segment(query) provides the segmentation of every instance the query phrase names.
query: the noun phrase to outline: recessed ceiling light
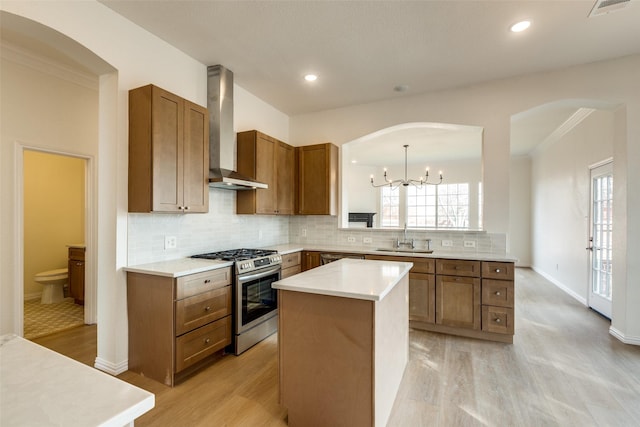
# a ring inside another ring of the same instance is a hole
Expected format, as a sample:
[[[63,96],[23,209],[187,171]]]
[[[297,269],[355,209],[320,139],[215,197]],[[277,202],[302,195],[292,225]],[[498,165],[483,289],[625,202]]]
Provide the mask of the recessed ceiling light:
[[[527,20],[523,20],[514,24],[509,29],[513,32],[521,32],[529,28],[531,24],[531,22]]]
[[[312,82],[317,80],[318,76],[314,74],[308,74],[304,76],[304,79],[307,81]]]

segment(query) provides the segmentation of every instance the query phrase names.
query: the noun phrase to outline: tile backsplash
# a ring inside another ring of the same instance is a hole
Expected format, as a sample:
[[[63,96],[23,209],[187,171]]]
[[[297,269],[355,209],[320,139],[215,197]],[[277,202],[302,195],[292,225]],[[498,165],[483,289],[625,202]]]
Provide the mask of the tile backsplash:
[[[235,215],[236,191],[210,189],[209,213],[203,214],[146,214],[128,213],[128,265],[136,265],[185,257],[195,254],[221,250],[245,247],[255,248],[288,243],[313,244],[366,247],[391,247],[396,238],[403,238],[403,230],[375,230],[364,228],[338,229],[338,217],[324,216],[291,216]],[[506,234],[468,231],[417,231],[407,230],[407,239],[415,239],[416,248],[426,248],[426,239],[431,239],[431,249],[440,252],[475,252],[504,254],[506,250]],[[177,245],[176,249],[165,249],[165,236],[176,237]],[[475,241],[475,247],[465,247],[464,242]],[[442,246],[443,239],[451,241],[452,246]],[[364,239],[372,239],[368,244]]]
[[[288,243],[289,218],[285,216],[243,215],[235,215],[236,192],[210,188],[209,212],[205,214],[129,214],[128,235],[128,265],[136,265],[185,257],[195,254],[244,247],[253,248]],[[164,249],[165,236],[176,236],[178,246],[174,249]]]
[[[397,238],[404,239],[403,230],[383,230],[367,228],[360,228],[338,229],[338,217],[322,216],[295,216],[290,218],[289,227],[289,239],[291,243],[346,246],[379,248],[392,247]],[[415,248],[426,249],[427,239],[431,239],[430,247],[435,251],[446,252],[489,253],[506,254],[506,235],[502,233],[489,233],[482,231],[421,231],[408,229],[407,234],[407,239],[414,239]],[[474,247],[465,247],[465,242],[473,242]],[[443,246],[443,241],[450,241],[452,246]],[[371,239],[370,243],[364,240]]]

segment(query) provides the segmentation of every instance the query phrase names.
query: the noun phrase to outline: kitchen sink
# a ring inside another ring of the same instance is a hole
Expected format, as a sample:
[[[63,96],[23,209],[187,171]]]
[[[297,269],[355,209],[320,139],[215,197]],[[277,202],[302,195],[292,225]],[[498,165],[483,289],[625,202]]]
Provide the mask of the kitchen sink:
[[[421,249],[416,249],[394,248],[377,248],[376,251],[389,252],[397,252],[408,253],[425,254],[429,254],[433,253],[433,250]]]

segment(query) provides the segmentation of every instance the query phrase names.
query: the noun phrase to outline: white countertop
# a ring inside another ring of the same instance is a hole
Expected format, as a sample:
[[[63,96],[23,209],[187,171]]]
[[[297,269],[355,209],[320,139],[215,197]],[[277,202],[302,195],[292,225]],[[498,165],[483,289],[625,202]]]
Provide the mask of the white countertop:
[[[123,427],[155,406],[155,396],[151,393],[15,335],[2,335],[0,341],[0,426],[58,426],[71,427],[105,426]]]
[[[290,253],[304,250],[311,251],[341,252],[350,253],[409,257],[428,258],[454,259],[486,261],[513,262],[517,262],[517,258],[508,254],[500,254],[480,252],[464,252],[442,251],[435,251],[430,254],[401,251],[380,251],[375,247],[340,245],[304,244],[295,243],[276,245],[264,247],[264,249],[273,249],[282,254]]]
[[[210,260],[197,258],[182,258],[173,260],[156,262],[152,263],[125,267],[125,271],[159,276],[172,277],[174,278],[230,266],[235,264],[231,261]]]
[[[378,301],[382,300],[409,271],[414,265],[410,262],[375,261],[345,258],[295,275],[272,284],[272,288],[284,290],[359,299]]]

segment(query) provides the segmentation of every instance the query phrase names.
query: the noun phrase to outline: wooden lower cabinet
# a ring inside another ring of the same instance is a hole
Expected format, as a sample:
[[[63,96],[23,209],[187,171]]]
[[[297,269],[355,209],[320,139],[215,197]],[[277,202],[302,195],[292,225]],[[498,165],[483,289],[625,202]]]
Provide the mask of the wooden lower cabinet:
[[[479,330],[481,326],[481,282],[479,278],[469,277],[448,276],[436,275],[435,300],[436,324],[457,328],[461,328],[475,330]]]
[[[85,285],[85,247],[69,247],[68,254],[68,272],[69,290],[70,296],[74,298],[75,304],[84,305]]]
[[[301,272],[302,271],[301,252],[295,252],[283,255],[282,254],[281,278],[283,279],[292,276]]]
[[[321,261],[320,252],[314,251],[302,251],[302,271],[306,271],[313,268],[321,266]]]
[[[417,273],[409,272],[409,321],[417,321],[434,324],[436,320],[435,287],[435,276],[432,274]]]
[[[366,259],[413,262],[414,266],[409,275],[409,318],[411,327],[419,329],[510,343],[513,341],[514,327],[514,266],[512,262],[502,262],[413,257],[380,255],[366,255]]]
[[[136,372],[173,387],[180,379],[219,356],[224,348],[231,344],[232,304],[231,267],[223,268],[176,278],[131,272],[127,272],[127,305],[129,328],[129,370]]]

